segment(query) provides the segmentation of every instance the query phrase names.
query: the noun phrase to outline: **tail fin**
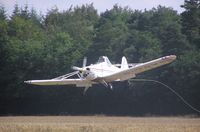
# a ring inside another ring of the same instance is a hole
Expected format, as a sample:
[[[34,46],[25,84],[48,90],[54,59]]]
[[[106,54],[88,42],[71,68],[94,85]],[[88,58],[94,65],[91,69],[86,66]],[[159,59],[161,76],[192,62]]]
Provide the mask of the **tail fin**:
[[[123,55],[121,63],[121,69],[128,69],[128,65],[127,60]]]

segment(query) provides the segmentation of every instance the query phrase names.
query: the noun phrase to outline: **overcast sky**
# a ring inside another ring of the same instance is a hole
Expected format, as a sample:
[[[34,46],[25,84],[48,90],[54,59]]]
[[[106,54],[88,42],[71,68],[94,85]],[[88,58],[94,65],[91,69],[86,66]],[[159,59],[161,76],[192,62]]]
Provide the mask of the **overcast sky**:
[[[5,8],[8,14],[11,14],[13,10],[15,4],[18,4],[20,7],[26,5],[24,4],[28,4],[29,8],[30,8],[34,7],[37,11],[39,13],[40,11],[43,15],[44,14],[47,12],[47,9],[50,9],[56,6],[58,7],[59,11],[62,11],[68,9],[71,5],[75,6],[77,5],[88,4],[93,3],[94,7],[98,10],[99,13],[103,12],[107,9],[111,9],[115,3],[123,7],[127,6],[131,8],[132,9],[137,9],[142,10],[146,8],[146,9],[150,9],[159,5],[165,6],[167,7],[171,7],[175,10],[176,10],[180,13],[184,10],[179,6],[182,5],[184,2],[184,0],[0,0],[0,5],[3,5]]]

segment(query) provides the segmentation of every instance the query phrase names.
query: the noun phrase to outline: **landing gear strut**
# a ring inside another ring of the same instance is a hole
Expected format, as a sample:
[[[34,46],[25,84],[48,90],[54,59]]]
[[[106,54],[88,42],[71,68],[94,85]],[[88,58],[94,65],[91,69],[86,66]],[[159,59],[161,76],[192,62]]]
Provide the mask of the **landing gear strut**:
[[[111,83],[108,84],[110,89],[113,90],[113,87]]]
[[[101,83],[106,87],[109,87],[112,91],[113,89],[113,87],[111,83],[108,83],[105,81],[103,79]]]

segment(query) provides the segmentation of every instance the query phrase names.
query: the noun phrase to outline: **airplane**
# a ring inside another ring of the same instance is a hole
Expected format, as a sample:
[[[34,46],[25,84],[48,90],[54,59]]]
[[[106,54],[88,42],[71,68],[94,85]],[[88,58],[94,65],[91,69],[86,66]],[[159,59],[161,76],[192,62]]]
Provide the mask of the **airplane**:
[[[177,57],[174,55],[169,55],[143,63],[128,63],[126,58],[123,55],[121,62],[121,64],[112,64],[109,60],[107,56],[103,56],[99,57],[99,59],[96,64],[92,64],[88,66],[86,66],[87,60],[86,56],[83,60],[83,65],[82,67],[72,66],[72,69],[76,71],[51,79],[41,80],[32,80],[24,81],[24,83],[38,85],[76,85],[76,87],[85,87],[84,92],[85,93],[89,87],[92,87],[92,85],[97,84],[102,84],[107,87],[113,88],[112,84],[110,83],[118,81],[123,81],[136,77],[137,74],[156,68],[170,63],[174,61]],[[79,78],[75,78],[76,75]]]

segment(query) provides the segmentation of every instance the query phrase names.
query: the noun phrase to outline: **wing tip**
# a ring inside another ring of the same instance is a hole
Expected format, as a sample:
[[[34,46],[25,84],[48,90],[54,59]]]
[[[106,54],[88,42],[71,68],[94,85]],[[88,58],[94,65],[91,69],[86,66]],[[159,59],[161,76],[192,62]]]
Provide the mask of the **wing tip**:
[[[29,84],[31,84],[31,81],[29,79],[28,81],[24,81],[24,83]]]
[[[170,55],[169,57],[173,60],[174,60],[178,57],[175,55]]]

